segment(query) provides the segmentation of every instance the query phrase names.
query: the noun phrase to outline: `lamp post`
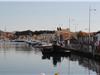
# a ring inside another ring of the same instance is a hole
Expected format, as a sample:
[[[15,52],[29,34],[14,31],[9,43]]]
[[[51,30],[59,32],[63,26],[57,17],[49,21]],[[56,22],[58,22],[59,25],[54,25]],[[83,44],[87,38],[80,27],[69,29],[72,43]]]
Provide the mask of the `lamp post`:
[[[90,38],[91,26],[91,11],[96,11],[96,9],[92,9],[90,5],[89,7],[89,45],[90,43]]]
[[[90,45],[90,24],[91,12],[91,6],[89,6],[89,35],[88,42]]]
[[[71,34],[70,31],[71,33],[70,28],[71,19],[73,22],[73,20],[69,15],[68,19],[69,23],[69,39],[67,43],[68,43],[69,46],[70,44]]]
[[[96,11],[96,9],[92,9],[90,5],[89,7],[89,38],[88,43],[89,41],[89,47],[90,45],[90,38],[91,40],[90,36],[91,26],[91,13],[92,11]],[[94,50],[92,50],[93,55],[94,57]]]
[[[69,18],[69,32],[70,30],[70,16]]]

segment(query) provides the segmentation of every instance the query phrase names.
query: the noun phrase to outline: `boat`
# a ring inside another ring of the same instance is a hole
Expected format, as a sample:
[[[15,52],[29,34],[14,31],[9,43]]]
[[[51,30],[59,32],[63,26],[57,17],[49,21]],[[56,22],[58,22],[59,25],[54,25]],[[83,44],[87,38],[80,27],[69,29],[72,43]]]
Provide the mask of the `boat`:
[[[52,56],[68,56],[72,53],[71,52],[67,50],[65,51],[59,51],[49,50],[45,51],[47,50],[43,50],[41,51],[43,55]]]
[[[43,54],[70,54],[71,52],[65,48],[64,48],[60,46],[55,45],[52,45],[48,46],[44,46],[41,50]]]
[[[59,45],[52,45],[54,50],[56,51],[63,50],[67,50],[67,48],[63,46]]]
[[[53,48],[52,45],[42,45],[41,47],[41,51],[43,52],[50,53],[48,52],[53,52]]]

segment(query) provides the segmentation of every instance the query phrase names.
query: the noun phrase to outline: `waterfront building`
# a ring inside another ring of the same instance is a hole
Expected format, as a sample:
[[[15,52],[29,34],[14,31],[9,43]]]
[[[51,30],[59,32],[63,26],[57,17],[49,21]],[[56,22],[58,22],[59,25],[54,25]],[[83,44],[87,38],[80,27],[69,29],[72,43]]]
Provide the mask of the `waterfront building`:
[[[77,36],[80,43],[86,43],[84,44],[88,43],[89,38],[89,34],[85,32],[80,31],[80,32],[77,33]]]
[[[14,39],[14,34],[10,32],[1,32],[0,35],[0,40],[10,40]]]
[[[57,27],[57,31],[55,32],[55,36],[58,46],[59,44],[65,47],[66,46],[71,45],[73,39],[77,39],[76,33],[72,32],[68,29],[62,29],[61,27]]]
[[[54,37],[55,34],[53,33],[44,33],[39,35],[35,35],[32,37],[36,40],[44,41],[45,42],[49,42],[49,43],[53,41]]]
[[[94,37],[95,43],[95,47],[98,49],[100,49],[100,31],[96,32]]]

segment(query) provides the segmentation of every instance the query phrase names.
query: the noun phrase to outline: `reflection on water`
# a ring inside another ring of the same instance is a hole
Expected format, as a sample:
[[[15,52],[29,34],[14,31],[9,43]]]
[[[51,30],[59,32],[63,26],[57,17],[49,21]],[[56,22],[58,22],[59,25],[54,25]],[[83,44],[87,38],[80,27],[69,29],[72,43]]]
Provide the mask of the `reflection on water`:
[[[46,54],[42,53],[40,49],[36,49],[31,47],[28,47],[28,45],[24,43],[7,42],[3,42],[1,43],[0,44],[0,75],[40,75],[40,73],[45,73],[47,75],[54,75],[55,72],[58,72],[59,74],[60,75],[99,75],[100,73],[100,62],[98,61],[94,61],[94,60],[82,57],[72,54],[71,55],[65,54]]]
[[[64,58],[68,58],[68,56],[70,56],[67,52],[66,54],[58,53],[47,53],[49,54],[42,53],[43,56],[42,57],[43,61],[45,59],[51,60],[49,59],[52,59],[52,62],[55,67],[57,66],[57,63],[61,63],[61,62]],[[68,54],[68,55],[67,56],[67,54]]]
[[[100,73],[100,62],[98,61],[97,61],[90,59],[82,57],[76,56],[77,55],[72,55],[70,58],[71,61],[78,61],[78,63],[79,65],[89,69],[90,70],[91,70],[97,73],[97,75],[99,75]]]

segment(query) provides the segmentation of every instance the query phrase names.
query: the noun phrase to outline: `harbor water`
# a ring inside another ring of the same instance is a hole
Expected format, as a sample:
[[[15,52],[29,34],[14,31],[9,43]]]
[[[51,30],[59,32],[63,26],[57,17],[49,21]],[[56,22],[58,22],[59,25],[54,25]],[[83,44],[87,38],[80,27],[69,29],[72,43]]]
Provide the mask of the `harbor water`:
[[[41,49],[30,47],[25,43],[13,42],[0,42],[0,75],[40,75],[44,74],[47,75],[55,75],[53,74],[58,73],[60,75],[99,75],[100,71],[100,62],[98,61],[94,61],[94,60],[83,57],[78,56],[73,54],[66,56],[68,55],[63,56],[57,55],[58,56],[54,55],[55,56],[51,55],[46,55],[42,54]]]

